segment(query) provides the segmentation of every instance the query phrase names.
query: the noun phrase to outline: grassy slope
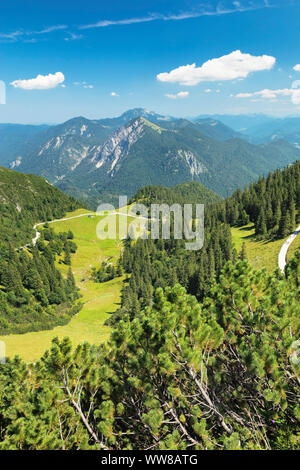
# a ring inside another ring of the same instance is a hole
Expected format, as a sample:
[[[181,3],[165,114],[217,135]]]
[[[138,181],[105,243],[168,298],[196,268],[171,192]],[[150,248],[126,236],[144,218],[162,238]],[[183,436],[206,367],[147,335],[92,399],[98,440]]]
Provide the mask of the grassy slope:
[[[99,344],[107,339],[110,328],[103,325],[109,314],[117,308],[120,297],[122,278],[116,279],[104,284],[96,284],[89,280],[89,271],[92,266],[99,266],[101,261],[109,257],[117,257],[120,251],[120,240],[97,240],[96,235],[96,226],[101,217],[90,218],[82,217],[77,219],[51,224],[55,231],[64,231],[71,229],[74,234],[74,241],[78,247],[76,254],[72,256],[72,270],[83,297],[79,300],[84,303],[83,309],[71,320],[69,324],[46,331],[29,333],[22,335],[11,335],[0,338],[6,345],[6,356],[11,357],[17,354],[27,361],[33,361],[38,359],[50,345],[52,338],[56,336],[62,337],[69,336],[74,345],[87,341],[93,344]],[[83,209],[67,215],[67,217],[89,212]],[[68,268],[62,264],[57,264],[62,272],[66,273]],[[85,282],[80,281],[85,278]]]

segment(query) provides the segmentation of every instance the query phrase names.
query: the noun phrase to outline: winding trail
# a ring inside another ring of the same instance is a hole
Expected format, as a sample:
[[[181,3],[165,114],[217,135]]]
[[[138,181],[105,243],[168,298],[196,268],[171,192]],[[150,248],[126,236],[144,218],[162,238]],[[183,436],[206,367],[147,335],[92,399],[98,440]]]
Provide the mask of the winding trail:
[[[286,258],[287,252],[291,244],[294,240],[300,233],[300,224],[296,229],[287,239],[282,246],[278,256],[278,264],[281,271],[283,274],[286,264]]]
[[[87,216],[95,216],[100,215],[96,212],[88,212],[90,213],[86,213],[75,216],[69,217],[67,218],[55,219],[51,221],[48,221],[35,224],[33,228],[35,230],[36,234],[34,238],[33,237],[32,242],[16,249],[19,250],[24,249],[30,247],[31,245],[35,246],[41,235],[41,234],[37,229],[37,227],[42,226],[46,224],[50,224],[58,222],[68,221],[69,220]],[[130,213],[130,212],[126,213],[122,212],[110,212],[106,215],[108,216],[113,215],[123,215],[129,217],[136,218],[144,220],[152,220],[151,218],[147,218],[140,215],[137,216]]]
[[[39,223],[34,225],[34,227],[33,227],[36,232],[36,236],[32,239],[32,244],[35,245],[38,240],[39,239],[41,234],[37,229],[38,226],[42,226],[46,224],[50,224],[58,222],[61,222],[77,218],[91,215],[93,216],[97,214],[92,212],[91,212],[89,213],[82,214],[75,216],[69,217],[67,218],[55,219],[51,221]]]
[[[36,234],[34,238],[33,237],[32,242],[20,247],[16,248],[16,250],[21,250],[30,247],[31,245],[35,246],[37,242],[41,235],[41,234],[42,233],[38,232],[37,227],[42,226],[46,224],[51,224],[57,222],[67,221],[68,220],[77,218],[90,215],[95,215],[97,214],[91,212],[89,213],[81,214],[76,216],[68,217],[70,218],[55,219],[55,220],[38,223],[33,226],[34,231],[35,229]]]

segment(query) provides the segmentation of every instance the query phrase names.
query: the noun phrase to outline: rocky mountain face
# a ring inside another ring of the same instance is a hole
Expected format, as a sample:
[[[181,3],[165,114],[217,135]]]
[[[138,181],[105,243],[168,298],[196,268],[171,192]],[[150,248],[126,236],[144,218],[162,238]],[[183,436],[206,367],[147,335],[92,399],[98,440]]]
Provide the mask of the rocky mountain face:
[[[236,189],[270,170],[287,164],[300,157],[300,151],[283,142],[257,146],[238,138],[221,141],[212,139],[201,133],[198,127],[191,123],[181,122],[168,128],[161,127],[142,117],[133,120],[110,135],[103,144],[93,147],[74,171],[57,184],[60,188],[94,206],[101,201],[115,201],[119,194],[131,196],[143,185],[158,185],[171,186],[188,181],[199,181],[223,197]]]
[[[39,134],[32,140],[31,145],[24,148],[24,152],[17,156],[17,158],[11,163],[10,168],[14,168],[27,173],[36,173],[48,179],[51,183],[55,184],[60,181],[70,172],[74,171],[77,166],[85,159],[90,149],[97,143],[103,142],[111,131],[106,127],[97,122],[78,117],[60,125],[51,127]]]
[[[188,181],[199,180],[201,174],[208,170],[185,143],[177,142],[177,131],[164,129],[141,117],[134,119],[111,134],[104,143],[91,148],[87,156],[76,169],[58,184],[60,188],[85,200],[91,200],[99,202],[105,199],[113,200],[119,194],[131,196],[144,184],[162,184],[171,185]]]
[[[123,126],[112,134],[104,143],[104,144],[92,149],[90,157],[90,163],[95,165],[97,169],[104,167],[108,175],[113,176],[118,170],[121,164],[122,159],[127,155],[132,145],[142,137],[144,128],[144,118],[140,118],[133,121],[127,126]]]
[[[11,162],[11,168],[27,173],[33,173],[43,176],[51,183],[94,208],[101,202],[116,201],[118,195],[132,196],[141,187],[147,185],[159,185],[170,186],[190,181],[198,181],[219,194],[225,196],[261,175],[273,169],[284,166],[300,158],[300,150],[283,141],[275,141],[261,145],[254,145],[241,138],[239,134],[215,119],[205,118],[194,121],[165,117],[143,109],[135,109],[127,112],[119,117],[99,120],[90,120],[79,117],[57,126],[50,127],[35,135],[20,154]]]

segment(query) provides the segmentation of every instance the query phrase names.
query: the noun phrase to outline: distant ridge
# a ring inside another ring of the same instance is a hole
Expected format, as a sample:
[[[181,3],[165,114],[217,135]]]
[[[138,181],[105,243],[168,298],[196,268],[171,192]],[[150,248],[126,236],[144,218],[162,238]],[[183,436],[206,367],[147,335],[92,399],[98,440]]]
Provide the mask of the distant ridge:
[[[271,170],[285,166],[300,158],[300,150],[297,146],[282,139],[272,139],[257,146],[249,142],[251,138],[234,130],[226,124],[212,117],[197,119],[193,121],[166,116],[141,108],[126,111],[120,117],[94,120],[78,117],[69,120],[59,125],[42,129],[24,142],[23,148],[10,162],[10,167],[19,171],[41,175],[67,193],[84,201],[91,208],[95,209],[100,202],[116,201],[119,194],[134,195],[141,186],[151,185],[171,186],[191,181],[198,181],[223,197]],[[271,118],[259,115],[257,119],[264,121]],[[255,116],[249,116],[252,123]]]

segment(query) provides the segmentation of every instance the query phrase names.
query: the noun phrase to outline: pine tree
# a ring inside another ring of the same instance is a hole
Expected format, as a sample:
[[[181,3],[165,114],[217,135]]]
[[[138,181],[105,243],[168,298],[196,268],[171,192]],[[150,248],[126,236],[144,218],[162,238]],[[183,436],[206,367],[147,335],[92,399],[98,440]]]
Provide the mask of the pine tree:
[[[76,290],[76,285],[74,276],[70,267],[68,271],[67,279],[69,290],[70,292],[74,292],[75,288]]]
[[[292,230],[291,217],[290,211],[287,211],[282,217],[280,222],[279,231],[279,237],[281,238],[285,238],[290,234]]]
[[[247,259],[246,250],[246,246],[245,242],[243,242],[242,247],[240,254],[240,256],[239,256],[242,261],[243,259],[243,261]]]
[[[71,263],[71,258],[70,251],[68,245],[65,246],[65,250],[64,261],[63,259],[64,264],[69,265],[70,267]]]

